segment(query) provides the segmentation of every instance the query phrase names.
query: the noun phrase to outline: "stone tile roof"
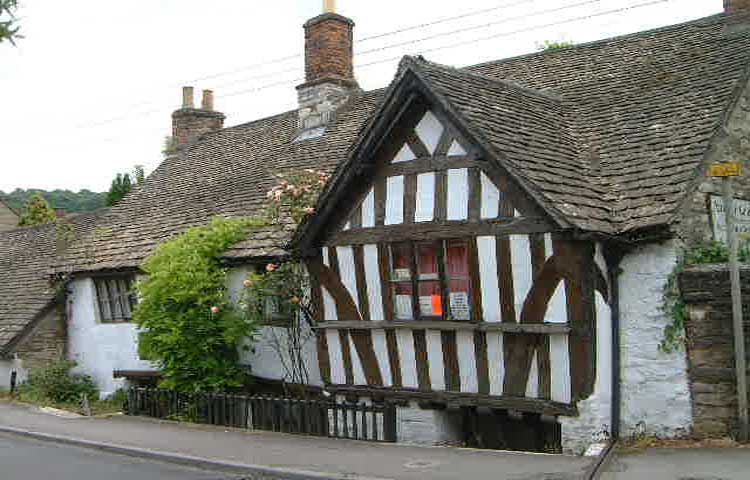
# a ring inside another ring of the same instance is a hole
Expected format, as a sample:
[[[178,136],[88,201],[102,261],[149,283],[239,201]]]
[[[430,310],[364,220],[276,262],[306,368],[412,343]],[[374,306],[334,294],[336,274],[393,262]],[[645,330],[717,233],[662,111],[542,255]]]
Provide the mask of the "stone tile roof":
[[[207,135],[180,153],[168,158],[148,178],[143,186],[128,195],[102,218],[95,232],[68,249],[59,266],[62,271],[89,271],[137,267],[156,245],[189,227],[206,223],[215,215],[248,216],[262,213],[266,207],[266,194],[276,183],[275,174],[306,168],[316,168],[331,172],[346,155],[347,149],[378,103],[382,93],[375,90],[357,97],[339,111],[336,119],[321,137],[295,141],[298,135],[296,110],[260,120],[224,129]],[[258,232],[226,254],[230,258],[279,256],[290,235],[288,231],[269,230]]]
[[[468,71],[516,83],[525,87],[559,95],[563,104],[572,114],[572,134],[577,140],[580,161],[586,164],[584,175],[605,192],[597,209],[609,210],[609,229],[603,224],[601,230],[608,233],[622,233],[667,224],[672,220],[695,178],[713,137],[717,133],[739,87],[746,84],[750,57],[750,29],[747,24],[727,27],[732,21],[722,14],[696,21],[569,48],[545,52],[468,67]],[[585,217],[596,213],[571,190],[557,198],[575,207],[566,212],[576,224],[587,226]],[[582,215],[573,215],[580,206]]]
[[[5,346],[32,324],[37,315],[48,307],[55,298],[55,291],[50,281],[57,254],[65,245],[76,237],[85,236],[87,232],[95,227],[97,220],[103,215],[104,209],[95,212],[69,216],[64,221],[47,223],[39,226],[20,228],[10,231],[0,233],[0,357]]]

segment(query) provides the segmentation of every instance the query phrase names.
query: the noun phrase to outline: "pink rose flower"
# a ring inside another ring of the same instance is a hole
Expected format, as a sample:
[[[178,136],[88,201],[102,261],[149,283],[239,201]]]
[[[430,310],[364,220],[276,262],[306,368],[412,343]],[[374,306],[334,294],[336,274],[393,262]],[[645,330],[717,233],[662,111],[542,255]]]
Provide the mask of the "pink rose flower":
[[[217,306],[212,306],[211,309],[211,313],[214,314],[218,314],[220,312],[220,308]]]
[[[314,213],[315,211],[316,210],[312,207],[307,207],[303,209],[304,213],[309,215]]]
[[[270,263],[266,266],[266,270],[269,272],[273,272],[277,267],[278,266],[272,263]]]

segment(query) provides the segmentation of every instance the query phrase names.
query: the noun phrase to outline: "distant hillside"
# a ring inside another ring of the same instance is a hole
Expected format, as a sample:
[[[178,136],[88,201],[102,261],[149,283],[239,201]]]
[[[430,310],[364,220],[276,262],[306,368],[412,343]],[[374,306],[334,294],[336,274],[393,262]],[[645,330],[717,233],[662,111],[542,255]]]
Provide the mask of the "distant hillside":
[[[15,209],[20,212],[30,196],[38,192],[42,194],[51,206],[56,209],[63,209],[67,212],[81,212],[94,210],[105,206],[105,201],[106,193],[99,193],[90,191],[85,189],[78,192],[74,192],[69,190],[59,190],[48,191],[37,189],[18,189],[6,194],[0,190],[0,196],[10,207]]]

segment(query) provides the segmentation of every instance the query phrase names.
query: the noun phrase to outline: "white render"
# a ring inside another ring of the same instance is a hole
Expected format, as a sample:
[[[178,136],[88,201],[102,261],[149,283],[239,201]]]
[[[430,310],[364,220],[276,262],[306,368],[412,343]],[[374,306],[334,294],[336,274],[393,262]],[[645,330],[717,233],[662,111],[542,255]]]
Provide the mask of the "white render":
[[[668,354],[658,351],[658,345],[662,338],[664,328],[670,321],[661,310],[663,288],[677,261],[677,242],[673,240],[657,244],[644,245],[626,256],[621,263],[620,287],[622,364],[622,434],[627,435],[636,429],[652,434],[673,436],[690,430],[693,421],[688,381],[685,352]]]
[[[386,197],[385,216],[384,225],[402,224],[404,219],[403,215],[404,205],[404,176],[395,176],[393,177],[388,177],[386,183]]]
[[[435,172],[428,172],[417,175],[417,188],[416,197],[415,222],[421,222],[432,221],[434,218],[435,196]]]
[[[137,345],[138,329],[134,323],[101,323],[98,318],[94,284],[91,277],[73,280],[69,286],[68,333],[68,357],[78,363],[76,370],[92,376],[103,398],[110,395],[125,385],[125,379],[114,379],[113,372],[117,370],[142,371],[151,371],[155,370],[152,364],[139,358]]]
[[[430,154],[434,153],[437,147],[444,128],[440,121],[438,119],[432,112],[428,111],[417,125],[415,128],[416,133],[427,148]]]
[[[447,172],[447,220],[464,220],[468,218],[469,187],[468,180],[468,169],[463,168],[457,169],[449,169]]]

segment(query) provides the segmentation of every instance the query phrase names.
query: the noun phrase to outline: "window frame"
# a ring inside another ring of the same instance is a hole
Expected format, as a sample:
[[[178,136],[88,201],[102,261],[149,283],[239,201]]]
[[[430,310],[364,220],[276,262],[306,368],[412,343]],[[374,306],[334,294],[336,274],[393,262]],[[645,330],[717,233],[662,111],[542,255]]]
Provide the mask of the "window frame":
[[[133,288],[136,279],[134,274],[104,274],[92,277],[93,290],[98,323],[103,324],[125,324],[132,323],[132,316],[133,310],[138,302],[137,296]],[[114,282],[116,292],[113,293],[111,287]],[[115,314],[119,309],[120,315]],[[124,298],[127,303],[122,303]],[[102,297],[106,295],[106,299]]]
[[[472,238],[454,238],[450,239],[407,241],[392,242],[388,244],[388,277],[387,282],[391,297],[394,301],[392,314],[395,321],[441,321],[476,322],[476,313],[473,302],[476,293],[471,271],[471,246]],[[467,275],[463,277],[449,277],[446,263],[448,242],[459,241],[465,244],[467,252]],[[453,318],[450,306],[450,282],[457,279],[465,280],[467,284],[469,315],[467,319],[459,319]],[[442,315],[422,315],[419,301],[420,284],[438,282],[441,299]],[[419,249],[423,245],[436,245],[437,278],[420,278]],[[395,289],[397,284],[409,284],[411,288],[411,319],[399,318],[395,303],[396,293]],[[409,259],[409,280],[395,278],[394,248],[405,248]]]

